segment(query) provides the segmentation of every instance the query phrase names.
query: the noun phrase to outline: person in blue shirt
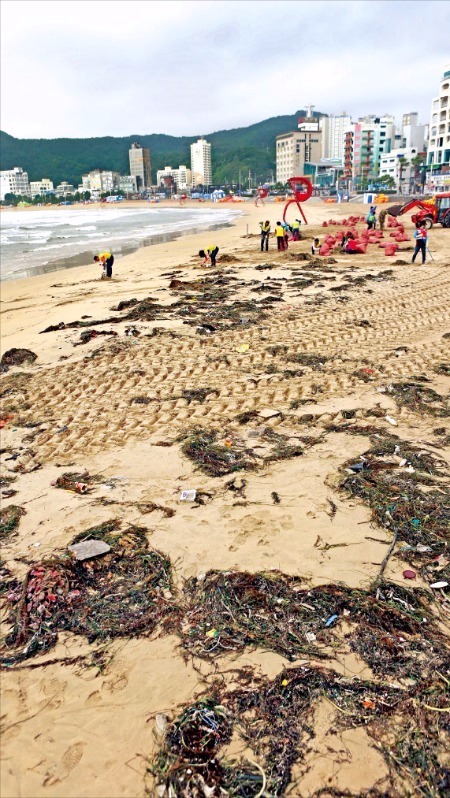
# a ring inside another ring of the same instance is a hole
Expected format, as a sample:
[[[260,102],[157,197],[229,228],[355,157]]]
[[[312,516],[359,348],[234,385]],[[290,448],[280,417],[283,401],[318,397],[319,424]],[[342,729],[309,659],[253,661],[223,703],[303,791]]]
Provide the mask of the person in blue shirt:
[[[426,253],[428,234],[426,227],[424,222],[418,222],[416,225],[416,229],[414,232],[414,237],[416,242],[414,252],[412,259],[412,263],[414,263],[416,256],[420,251],[422,255],[422,265],[425,264],[426,258]]]

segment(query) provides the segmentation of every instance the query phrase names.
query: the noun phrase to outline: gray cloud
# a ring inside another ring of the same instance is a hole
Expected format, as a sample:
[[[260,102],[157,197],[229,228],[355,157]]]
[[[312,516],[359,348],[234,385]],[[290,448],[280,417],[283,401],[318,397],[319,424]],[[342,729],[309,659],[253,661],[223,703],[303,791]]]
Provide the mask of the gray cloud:
[[[126,135],[133,131],[192,135],[250,124],[272,115],[289,114],[311,101],[322,112],[338,113],[345,109],[355,117],[370,113],[394,113],[398,120],[403,112],[417,110],[425,123],[445,63],[449,62],[450,5],[445,1],[431,0],[427,3],[369,0],[310,2],[303,0],[253,2],[245,0],[178,0],[174,2],[70,0],[58,3],[45,0],[2,0],[2,128],[19,137]]]

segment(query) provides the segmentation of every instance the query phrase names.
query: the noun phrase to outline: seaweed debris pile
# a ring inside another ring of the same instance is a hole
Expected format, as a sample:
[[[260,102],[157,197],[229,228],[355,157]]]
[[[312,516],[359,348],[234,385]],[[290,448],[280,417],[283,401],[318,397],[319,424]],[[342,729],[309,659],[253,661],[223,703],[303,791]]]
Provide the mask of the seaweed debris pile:
[[[348,474],[341,482],[340,487],[350,495],[358,497],[371,508],[373,521],[380,526],[393,532],[392,552],[397,541],[403,542],[396,555],[416,564],[424,580],[430,584],[437,583],[436,577],[450,576],[448,553],[450,534],[450,515],[449,472],[446,462],[437,458],[435,454],[401,440],[394,436],[385,435],[372,438],[374,445],[362,454],[359,461],[346,463],[345,470]],[[380,575],[384,572],[385,562]]]
[[[445,764],[446,738],[448,723],[445,713],[448,702],[448,682],[437,677],[416,688],[400,690],[390,685],[343,677],[331,670],[302,666],[284,671],[271,681],[245,682],[245,672],[241,672],[242,687],[227,692],[219,683],[183,710],[177,719],[167,725],[163,748],[152,761],[150,770],[156,782],[156,794],[161,797],[240,796],[255,798],[292,794],[294,772],[297,782],[308,771],[308,757],[314,738],[314,716],[320,704],[326,701],[335,711],[334,727],[336,732],[361,727],[385,759],[388,775],[380,786],[357,794],[371,798],[402,795],[406,783],[412,794],[431,796],[446,795],[450,785],[450,773]],[[237,760],[227,756],[227,748],[233,732],[251,753]],[[313,796],[354,794],[319,788]]]
[[[87,530],[73,540],[71,546],[77,551],[77,544],[89,542],[96,544],[102,553],[75,554],[69,546],[68,552],[36,564],[29,571],[21,584],[7,596],[6,604],[9,609],[9,623],[12,628],[5,640],[1,660],[5,664],[12,664],[47,650],[54,645],[60,631],[67,631],[86,636],[89,642],[152,632],[160,622],[172,609],[172,576],[169,558],[148,546],[145,529],[132,526],[120,531],[118,521],[114,520]]]

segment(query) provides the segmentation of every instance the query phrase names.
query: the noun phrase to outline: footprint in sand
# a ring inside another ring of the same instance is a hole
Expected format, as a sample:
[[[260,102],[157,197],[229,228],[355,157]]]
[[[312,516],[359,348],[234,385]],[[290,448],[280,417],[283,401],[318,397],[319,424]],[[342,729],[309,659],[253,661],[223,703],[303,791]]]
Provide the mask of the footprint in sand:
[[[55,764],[51,772],[47,772],[43,782],[43,786],[51,786],[65,780],[81,761],[86,743],[84,742],[79,742],[70,746],[66,749],[59,762]]]

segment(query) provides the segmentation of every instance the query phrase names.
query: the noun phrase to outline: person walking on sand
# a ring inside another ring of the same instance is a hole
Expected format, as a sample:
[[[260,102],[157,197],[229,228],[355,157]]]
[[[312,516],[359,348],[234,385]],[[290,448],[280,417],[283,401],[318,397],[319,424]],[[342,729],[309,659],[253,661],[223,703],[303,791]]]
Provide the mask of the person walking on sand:
[[[375,229],[376,227],[376,206],[371,206],[368,214],[366,218],[367,226],[367,230]]]
[[[102,275],[100,279],[112,279],[112,268],[114,261],[114,256],[109,252],[103,252],[98,255],[94,256],[94,262],[99,262],[103,266],[103,270]]]
[[[264,222],[260,222],[261,232],[261,253],[265,249],[266,253],[268,250],[268,246],[271,229],[270,221],[268,220]]]
[[[285,232],[281,222],[277,221],[275,229],[275,233],[277,241],[277,247],[278,251],[284,251],[285,247],[285,237],[284,239]]]
[[[385,221],[388,211],[385,207],[380,212],[379,216],[379,220],[380,230],[383,231],[385,225]]]
[[[422,265],[425,264],[426,258],[426,250],[427,246],[428,234],[424,221],[416,223],[416,229],[414,232],[414,237],[416,241],[415,247],[412,259],[412,263],[414,263],[418,253],[421,252],[422,256]]]
[[[212,245],[203,250],[203,249],[199,251],[199,256],[205,258],[202,265],[207,266],[216,267],[216,258],[220,248],[216,245]]]

